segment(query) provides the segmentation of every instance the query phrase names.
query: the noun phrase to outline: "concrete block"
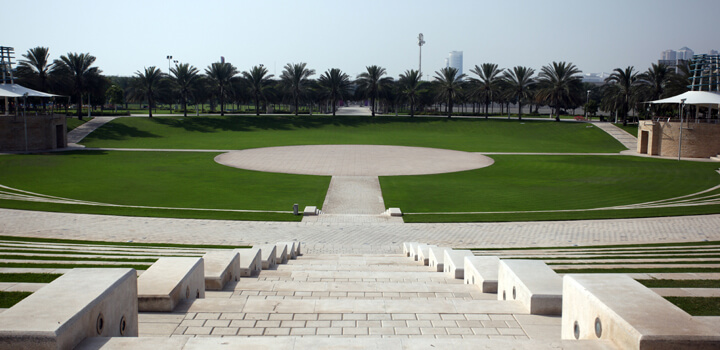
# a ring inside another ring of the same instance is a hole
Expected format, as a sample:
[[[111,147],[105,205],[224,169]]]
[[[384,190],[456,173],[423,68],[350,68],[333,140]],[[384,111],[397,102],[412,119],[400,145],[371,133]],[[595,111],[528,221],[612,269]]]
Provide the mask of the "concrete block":
[[[245,277],[250,277],[254,275],[259,273],[262,269],[262,265],[261,252],[259,248],[253,247],[254,248],[237,249],[233,250],[240,254],[240,276]]]
[[[291,259],[296,259],[298,255],[297,244],[298,246],[299,242],[279,242],[287,245],[288,252],[288,258]]]
[[[526,307],[531,314],[552,315],[560,315],[562,308],[562,278],[558,275],[543,262],[538,260],[500,260],[498,274],[498,300],[518,300]]]
[[[413,249],[413,247],[415,247],[420,243],[416,242],[404,242],[403,245],[403,253],[406,257],[410,257],[411,256],[411,252]]]
[[[477,284],[483,293],[497,293],[498,287],[498,272],[500,259],[495,256],[468,256],[464,258],[464,276],[465,284]]]
[[[399,209],[401,208],[389,208],[388,211],[390,215],[390,216],[395,217],[402,217],[403,215],[401,210]]]
[[[426,266],[429,266],[429,249],[432,247],[438,247],[435,245],[418,245],[417,252],[417,261],[421,263]]]
[[[138,303],[139,311],[148,311],[171,312],[180,301],[186,299],[205,298],[204,262],[202,258],[180,257],[165,257],[159,259],[138,278]]]
[[[262,268],[263,270],[274,269],[277,264],[277,249],[275,245],[265,244],[267,245],[258,245],[253,248],[259,248],[261,252],[261,256]]]
[[[600,339],[613,341],[618,348],[627,349],[720,349],[720,330],[712,328],[698,321],[688,314],[630,277],[622,274],[571,274],[563,277],[563,303],[561,335],[563,339]]]
[[[419,250],[421,246],[427,246],[427,244],[419,243],[417,245],[409,247],[411,248],[411,249],[409,253],[409,257],[413,259],[414,261],[418,261],[418,256]]]
[[[68,272],[15,305],[0,314],[0,349],[72,349],[84,339],[91,337],[116,337],[123,336],[138,337],[137,284],[136,270],[126,268],[110,268],[96,269],[76,268]]]
[[[303,215],[304,216],[315,216],[319,214],[319,211],[316,206],[307,206],[304,208]]]
[[[444,268],[444,251],[452,248],[446,247],[431,246],[429,249],[429,253],[428,258],[429,262],[429,266],[435,268],[437,272],[443,272]]]
[[[239,281],[240,277],[240,255],[237,251],[229,250],[221,250],[217,251],[210,251],[203,256],[204,264],[205,288],[207,290],[222,290],[227,282],[232,281]]]
[[[473,256],[473,253],[469,250],[454,250],[450,249],[444,251],[444,271],[447,276],[451,278],[460,279],[464,279],[464,258]]]
[[[287,264],[289,258],[288,257],[288,249],[289,249],[286,243],[277,243],[276,246],[276,260],[277,264]]]

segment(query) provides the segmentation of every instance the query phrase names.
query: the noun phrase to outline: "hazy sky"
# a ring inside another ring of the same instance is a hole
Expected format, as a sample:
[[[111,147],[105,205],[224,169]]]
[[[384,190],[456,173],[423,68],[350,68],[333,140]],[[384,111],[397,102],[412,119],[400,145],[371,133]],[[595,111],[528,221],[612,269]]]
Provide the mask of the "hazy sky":
[[[130,75],[146,66],[157,66],[167,73],[168,66],[167,55],[204,70],[210,63],[219,61],[221,55],[241,71],[263,63],[271,73],[279,74],[286,63],[305,62],[319,74],[330,68],[339,68],[354,77],[369,65],[379,65],[386,68],[389,75],[395,77],[406,70],[418,68],[417,34],[423,32],[426,43],[422,49],[423,71],[426,75],[442,67],[450,50],[464,51],[464,71],[486,62],[493,62],[504,68],[522,65],[537,69],[553,61],[570,61],[584,72],[608,72],[617,67],[633,66],[643,71],[659,59],[662,51],[687,46],[697,54],[720,48],[719,24],[720,0],[606,0],[602,1],[568,0],[520,1],[508,0],[486,1],[475,0],[415,1],[386,0],[226,1],[211,0],[197,1],[140,1],[22,0],[3,1],[0,45],[15,47],[16,59],[34,46],[48,46],[52,60],[69,52],[88,52],[97,57],[96,65],[108,75]]]

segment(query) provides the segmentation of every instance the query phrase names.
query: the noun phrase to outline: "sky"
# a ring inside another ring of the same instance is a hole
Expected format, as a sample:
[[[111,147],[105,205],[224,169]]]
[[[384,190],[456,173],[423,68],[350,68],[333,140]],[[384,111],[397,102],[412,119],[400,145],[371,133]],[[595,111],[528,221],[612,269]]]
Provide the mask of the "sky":
[[[39,46],[49,47],[51,60],[70,53],[89,53],[97,58],[96,65],[107,75],[129,76],[145,67],[156,66],[167,73],[169,55],[180,62],[193,64],[202,71],[222,56],[242,72],[263,63],[271,74],[280,75],[285,64],[304,62],[319,75],[331,68],[339,68],[353,78],[371,64],[385,67],[389,76],[395,77],[409,69],[418,69],[419,50],[417,36],[423,32],[426,43],[422,48],[422,71],[426,78],[442,67],[450,51],[464,51],[464,73],[469,74],[472,67],[488,62],[507,68],[522,65],[538,70],[554,61],[570,61],[585,73],[611,72],[615,68],[631,66],[642,72],[660,58],[662,51],[687,46],[699,54],[720,49],[718,30],[719,0],[609,0],[597,1],[575,0],[505,0],[489,1],[475,0],[415,1],[393,0],[319,0],[289,1],[273,0],[135,1],[33,0],[29,1],[4,1],[0,46],[14,47],[17,61],[29,49]]]

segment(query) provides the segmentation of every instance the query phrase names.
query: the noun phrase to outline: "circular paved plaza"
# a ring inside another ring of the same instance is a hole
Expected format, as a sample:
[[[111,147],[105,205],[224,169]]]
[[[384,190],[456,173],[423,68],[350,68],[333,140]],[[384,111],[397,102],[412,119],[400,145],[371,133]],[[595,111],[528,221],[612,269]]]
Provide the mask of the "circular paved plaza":
[[[258,171],[295,174],[337,176],[389,176],[434,174],[454,172],[483,168],[493,164],[494,160],[486,156],[474,153],[440,149],[416,147],[369,145],[310,145],[304,146],[270,147],[228,152],[215,157],[215,162],[232,167]]]

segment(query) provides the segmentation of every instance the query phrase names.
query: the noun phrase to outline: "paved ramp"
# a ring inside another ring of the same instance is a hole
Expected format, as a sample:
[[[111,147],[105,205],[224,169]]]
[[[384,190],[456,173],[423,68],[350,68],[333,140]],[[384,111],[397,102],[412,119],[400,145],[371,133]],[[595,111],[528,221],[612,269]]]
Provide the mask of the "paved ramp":
[[[601,129],[616,139],[620,142],[631,151],[635,151],[637,148],[637,137],[634,136],[622,129],[609,122],[592,122],[593,125]]]
[[[87,136],[101,126],[117,118],[118,117],[95,117],[93,119],[74,129],[67,134],[68,144],[75,144],[79,142]]]

